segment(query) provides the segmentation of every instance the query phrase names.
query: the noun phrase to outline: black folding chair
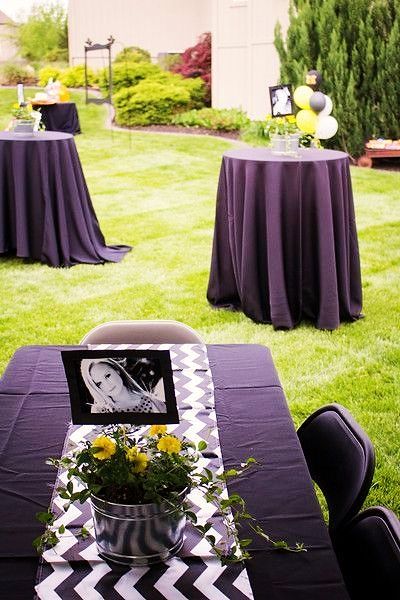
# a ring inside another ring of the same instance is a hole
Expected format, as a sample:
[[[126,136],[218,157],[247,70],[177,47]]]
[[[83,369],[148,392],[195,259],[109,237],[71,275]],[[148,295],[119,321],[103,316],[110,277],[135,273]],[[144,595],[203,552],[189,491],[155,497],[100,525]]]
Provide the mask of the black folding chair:
[[[339,528],[359,511],[367,495],[371,485],[375,466],[375,455],[373,446],[369,438],[352,416],[350,412],[339,404],[330,404],[319,409],[307,418],[298,430],[298,435],[307,463],[311,475],[322,491],[326,499],[329,512],[329,529],[332,537]]]
[[[335,539],[335,550],[350,596],[352,600],[398,600],[400,596],[400,523],[395,514],[388,509],[381,507],[374,507],[366,510],[355,517],[343,528]]]

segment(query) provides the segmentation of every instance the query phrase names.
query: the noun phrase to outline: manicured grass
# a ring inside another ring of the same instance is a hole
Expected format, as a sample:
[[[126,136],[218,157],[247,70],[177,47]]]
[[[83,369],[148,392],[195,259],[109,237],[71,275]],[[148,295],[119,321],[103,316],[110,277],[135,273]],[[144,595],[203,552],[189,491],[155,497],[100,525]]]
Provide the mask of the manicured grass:
[[[275,331],[271,326],[254,324],[240,313],[211,310],[206,299],[214,220],[216,188],[222,153],[231,146],[231,142],[214,138],[111,131],[104,129],[105,107],[82,105],[82,95],[76,94],[83,132],[76,142],[95,209],[107,242],[131,244],[135,248],[121,263],[92,266],[81,265],[68,269],[56,269],[14,258],[0,258],[0,331],[2,342],[0,350],[0,373],[4,370],[12,354],[19,346],[29,344],[75,344],[92,327],[104,321],[119,319],[169,318],[184,321],[199,331],[208,343],[260,343],[271,349],[296,425],[323,403],[338,402],[348,407],[374,442],[377,454],[377,466],[374,483],[366,504],[385,504],[400,513],[399,486],[399,425],[400,421],[399,384],[400,345],[399,266],[400,172],[352,169],[362,267],[365,319],[352,324],[344,324],[335,332],[320,331],[305,323],[289,332]],[[9,109],[16,95],[14,90],[0,90],[0,128],[7,123]]]

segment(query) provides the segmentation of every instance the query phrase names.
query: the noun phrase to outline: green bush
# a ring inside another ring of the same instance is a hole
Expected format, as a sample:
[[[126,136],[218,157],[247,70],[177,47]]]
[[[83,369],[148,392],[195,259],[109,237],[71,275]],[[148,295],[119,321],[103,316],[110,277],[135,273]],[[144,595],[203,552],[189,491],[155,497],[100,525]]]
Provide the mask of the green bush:
[[[18,83],[31,84],[35,84],[37,80],[33,67],[26,65],[22,65],[14,63],[6,63],[1,67],[0,72],[0,78],[1,84],[6,85],[15,85]]]
[[[39,86],[44,87],[47,85],[49,79],[51,78],[55,81],[56,80],[60,77],[62,70],[58,68],[51,66],[46,66],[39,70]]]
[[[187,127],[201,127],[214,130],[225,131],[239,131],[250,122],[248,117],[243,111],[236,109],[223,109],[203,108],[200,110],[193,110],[173,116],[173,124],[180,125]]]
[[[158,67],[150,63],[132,63],[118,63],[114,65],[112,70],[113,90],[117,91],[137,85],[140,81],[160,72],[164,73]],[[100,88],[105,92],[108,88],[108,69],[102,69],[99,74],[99,82]]]
[[[191,100],[189,91],[183,87],[174,85],[161,83],[154,81],[143,81],[130,88],[119,91],[114,97],[114,101],[116,109],[116,120],[118,124],[132,126],[143,126],[153,124],[167,124],[171,122],[173,116],[176,112],[183,111],[190,106]]]
[[[85,87],[85,70],[84,65],[76,65],[76,66],[68,68],[61,72],[59,78],[62,83],[67,87],[74,88],[81,87]],[[89,85],[93,85],[96,81],[96,77],[94,71],[88,67],[87,72]]]
[[[167,53],[161,54],[158,58],[158,64],[163,70],[167,71],[171,71],[179,65],[181,64],[182,60],[182,55],[178,53]]]
[[[175,74],[171,74],[175,79],[175,84],[180,86],[184,88],[189,92],[191,100],[190,108],[195,109],[199,109],[203,107],[205,102],[206,94],[206,86],[202,78],[199,77],[195,78],[185,78],[180,75]]]
[[[151,62],[151,56],[149,52],[139,47],[131,46],[125,48],[115,56],[114,63],[124,62],[149,63]]]

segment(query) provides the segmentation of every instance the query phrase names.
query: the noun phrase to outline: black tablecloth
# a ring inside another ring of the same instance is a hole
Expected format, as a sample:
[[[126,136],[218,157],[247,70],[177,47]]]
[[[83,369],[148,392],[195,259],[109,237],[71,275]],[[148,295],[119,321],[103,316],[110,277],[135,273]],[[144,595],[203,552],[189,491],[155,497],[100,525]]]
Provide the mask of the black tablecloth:
[[[106,246],[88,191],[73,137],[69,134],[52,132],[41,132],[28,136],[6,132],[0,132],[0,171],[2,176],[0,182],[0,253],[15,252],[17,256],[39,260],[51,266],[70,266],[80,263],[102,263],[106,261],[119,262],[131,246]]]
[[[37,104],[33,103],[33,107],[37,110],[39,109],[42,115],[42,121],[45,125],[46,131],[55,131],[73,134],[77,134],[81,133],[78,113],[75,102],[65,102],[49,105]]]
[[[275,155],[268,149],[246,148],[226,152],[223,157],[218,189],[215,228],[210,278],[207,296],[210,303],[217,307],[228,306],[238,308],[256,322],[271,323],[278,328],[292,328],[304,318],[314,321],[319,329],[336,329],[342,321],[350,321],[359,318],[362,304],[360,265],[348,157],[345,153],[336,151],[304,149],[297,158]]]
[[[250,510],[258,519],[270,535],[290,542],[303,541],[309,549],[307,553],[292,554],[273,550],[260,538],[254,539],[254,558],[246,565],[255,600],[349,600],[347,595],[286,403],[269,351],[261,346],[207,346],[215,391],[215,403],[224,467],[237,466],[241,460],[253,455],[261,464],[248,472],[241,482],[228,485],[244,497]],[[32,597],[37,561],[30,542],[41,532],[41,525],[33,518],[36,512],[47,508],[51,494],[50,484],[55,480],[55,470],[44,463],[47,457],[60,455],[70,415],[67,387],[60,354],[61,347],[32,347],[19,349],[12,359],[0,383],[0,405],[2,417],[0,427],[0,450],[2,458],[0,468],[0,599],[25,600]]]

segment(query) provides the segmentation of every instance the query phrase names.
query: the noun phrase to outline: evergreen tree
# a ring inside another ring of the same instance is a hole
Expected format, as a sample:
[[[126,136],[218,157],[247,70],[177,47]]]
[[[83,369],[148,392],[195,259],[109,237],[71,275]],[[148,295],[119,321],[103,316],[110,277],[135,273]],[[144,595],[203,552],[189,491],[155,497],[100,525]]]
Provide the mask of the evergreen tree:
[[[362,154],[365,140],[373,136],[400,138],[400,86],[398,82],[398,66],[400,62],[400,0],[291,0],[289,11],[289,26],[285,40],[279,23],[275,29],[275,45],[281,61],[281,82],[291,82],[295,87],[305,83],[305,75],[309,69],[317,68],[323,76],[322,91],[330,96],[334,105],[333,113],[339,122],[339,132],[330,144],[342,147],[355,156]]]

